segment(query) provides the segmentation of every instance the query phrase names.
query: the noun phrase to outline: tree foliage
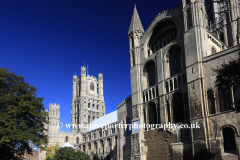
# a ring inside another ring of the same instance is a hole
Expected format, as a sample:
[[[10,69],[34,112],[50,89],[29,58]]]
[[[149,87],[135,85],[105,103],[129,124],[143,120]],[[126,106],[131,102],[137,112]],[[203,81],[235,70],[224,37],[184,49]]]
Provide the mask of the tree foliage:
[[[43,160],[52,160],[55,155],[56,151],[59,147],[59,145],[51,146],[51,145],[47,147],[46,150],[46,158]]]
[[[23,77],[15,75],[13,72],[9,72],[9,69],[5,68],[0,68],[0,127],[1,125],[0,132],[0,160],[11,159],[15,154],[22,155],[26,151],[31,152],[31,148],[29,145],[30,141],[35,147],[42,148],[42,144],[47,144],[47,136],[42,133],[46,130],[43,125],[49,122],[46,119],[46,112],[42,112],[46,109],[43,106],[42,102],[43,98],[36,97],[36,88],[26,83]]]
[[[75,151],[73,148],[69,147],[62,147],[64,148],[59,148],[56,152],[55,156],[54,156],[53,160],[90,160],[90,157],[86,154],[83,152],[79,151]]]
[[[221,64],[221,66],[215,69],[214,70],[217,75],[216,77],[216,81],[215,82],[218,87],[228,88],[232,87],[234,83],[238,83],[236,84],[240,85],[240,51],[239,51],[236,58],[229,61],[228,62],[228,63],[225,62]],[[235,105],[237,110],[239,111],[240,109],[240,97],[237,99],[235,99]],[[239,45],[238,47],[240,47]]]

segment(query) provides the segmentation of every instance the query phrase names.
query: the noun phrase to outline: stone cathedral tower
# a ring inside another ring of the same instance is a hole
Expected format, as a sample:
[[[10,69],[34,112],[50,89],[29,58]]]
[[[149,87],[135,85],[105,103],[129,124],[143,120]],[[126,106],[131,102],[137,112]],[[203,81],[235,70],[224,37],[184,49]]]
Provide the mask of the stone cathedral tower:
[[[78,78],[75,74],[73,77],[73,95],[71,109],[71,123],[74,124],[80,124],[84,126],[85,127],[82,127],[72,128],[71,132],[74,133],[82,133],[87,131],[87,125],[89,124],[95,119],[105,115],[105,105],[103,93],[103,76],[100,72],[98,75],[98,81],[97,78],[86,74],[86,69],[83,65],[83,67],[81,67],[81,76]]]
[[[51,103],[50,105],[49,103],[49,111],[48,118],[50,123],[48,125],[48,135],[50,140],[49,145],[54,145],[59,144],[59,140],[60,126],[60,105],[55,103]]]

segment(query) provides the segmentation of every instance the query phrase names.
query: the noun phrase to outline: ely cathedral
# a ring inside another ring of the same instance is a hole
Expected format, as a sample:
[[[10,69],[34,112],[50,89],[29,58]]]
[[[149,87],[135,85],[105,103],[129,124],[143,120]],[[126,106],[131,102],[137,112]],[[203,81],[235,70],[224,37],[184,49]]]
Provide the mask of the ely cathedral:
[[[97,78],[86,74],[86,68],[81,66],[81,77],[73,76],[73,94],[71,106],[71,124],[95,124],[138,124],[167,124],[171,123],[180,126],[184,124],[199,124],[200,128],[179,128],[174,129],[132,128],[103,128],[94,126],[87,128],[72,128],[71,133],[61,132],[57,126],[60,122],[60,104],[49,104],[49,123],[47,127],[51,145],[57,144],[61,145],[67,142],[73,145],[75,149],[85,152],[94,160],[201,160],[205,159],[222,160],[240,160],[240,113],[235,111],[235,101],[240,99],[240,82],[235,82],[231,88],[215,87],[216,74],[213,70],[223,63],[236,58],[239,51],[240,29],[240,0],[220,0],[212,1],[206,6],[204,0],[182,0],[181,6],[164,11],[155,16],[148,28],[144,30],[135,5],[128,33],[130,48],[129,52],[131,81],[131,94],[117,106],[117,110],[105,116],[105,106],[103,90],[103,74],[99,73]],[[41,158],[44,158],[43,152]]]

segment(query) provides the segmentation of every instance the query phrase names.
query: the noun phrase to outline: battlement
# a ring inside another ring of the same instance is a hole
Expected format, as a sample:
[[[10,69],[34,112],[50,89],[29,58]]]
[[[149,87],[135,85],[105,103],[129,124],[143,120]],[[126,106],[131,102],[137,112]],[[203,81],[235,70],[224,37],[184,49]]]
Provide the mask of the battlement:
[[[95,76],[87,75],[88,78],[97,80],[97,78]]]
[[[60,105],[55,103],[50,103],[49,105],[49,109],[51,107],[60,108]]]
[[[130,100],[131,100],[131,95],[125,99],[120,103],[118,104],[118,108],[122,107],[121,106],[125,104]]]

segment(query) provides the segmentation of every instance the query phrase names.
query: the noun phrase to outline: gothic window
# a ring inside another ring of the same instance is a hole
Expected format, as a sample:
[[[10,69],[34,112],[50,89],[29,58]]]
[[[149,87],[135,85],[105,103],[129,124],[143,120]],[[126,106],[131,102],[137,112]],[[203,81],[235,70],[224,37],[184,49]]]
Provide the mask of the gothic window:
[[[165,46],[176,39],[177,35],[177,30],[176,28],[172,28],[170,29],[169,29],[160,34],[156,39],[151,47],[153,53],[157,52],[157,51]]]
[[[219,104],[220,112],[226,111],[231,109],[231,98],[230,89],[228,88],[218,87],[218,100]]]
[[[186,5],[190,3],[190,0],[186,0]]]
[[[76,141],[77,145],[79,142],[79,138],[77,136]]]
[[[147,82],[147,87],[151,87],[151,86],[155,85],[156,82],[155,77],[155,63],[152,61],[151,61],[147,63],[144,68],[144,72]]]
[[[94,142],[94,149],[97,149],[97,144],[98,143]]]
[[[103,142],[103,140],[100,140],[100,148],[103,148],[104,147]]]
[[[90,85],[90,90],[94,91],[92,90],[94,90],[94,85],[92,81]]]
[[[184,109],[183,98],[181,94],[175,94],[173,97],[172,105],[173,107],[173,115],[174,123],[183,122],[184,120]]]
[[[167,113],[168,119],[168,123],[171,123],[170,110],[170,105],[168,100],[167,102]]]
[[[91,144],[89,142],[88,146],[88,150],[91,150]]]
[[[85,153],[85,145],[83,145],[83,150]]]
[[[55,113],[53,109],[53,116],[55,116],[54,113]]]
[[[233,94],[235,106],[239,106],[240,102],[240,82],[239,81],[235,81],[237,82],[234,82],[233,87]]]
[[[112,134],[116,133],[115,132],[115,128],[112,128]]]
[[[105,131],[105,136],[109,135],[108,134],[108,130]]]
[[[91,120],[91,116],[88,116],[88,122],[89,124]]]
[[[90,108],[90,103],[88,103],[88,108]]]
[[[95,119],[94,115],[92,119],[95,120]]]
[[[111,142],[109,137],[107,140],[107,146],[111,146]]]
[[[68,142],[68,136],[65,137],[65,142]]]
[[[236,148],[235,135],[234,130],[232,128],[226,127],[228,128],[224,128],[223,131],[224,148],[224,152],[232,153],[236,153]]]
[[[172,76],[176,74],[181,72],[181,58],[180,47],[174,47],[169,50],[169,55],[170,71],[170,75]]]
[[[215,54],[216,53],[216,49],[213,47],[212,46],[211,53],[211,54]]]
[[[128,123],[127,128],[127,135],[131,135],[131,131],[129,127],[129,126],[131,123],[131,122],[130,118],[127,118],[127,125]]]
[[[192,15],[190,10],[188,10],[187,13],[187,29],[190,29],[192,26]]]
[[[155,103],[150,103],[149,106],[149,113],[148,111],[149,115],[148,113],[149,120],[149,124],[157,124],[157,111]]]
[[[222,42],[224,42],[224,34],[221,32],[220,31],[219,37]]]
[[[88,140],[91,140],[91,135],[88,135]]]
[[[214,95],[212,90],[208,90],[207,92],[207,96],[208,104],[209,114],[215,114],[216,113],[215,106],[215,100]]]
[[[117,145],[117,135],[115,138],[115,145]]]

